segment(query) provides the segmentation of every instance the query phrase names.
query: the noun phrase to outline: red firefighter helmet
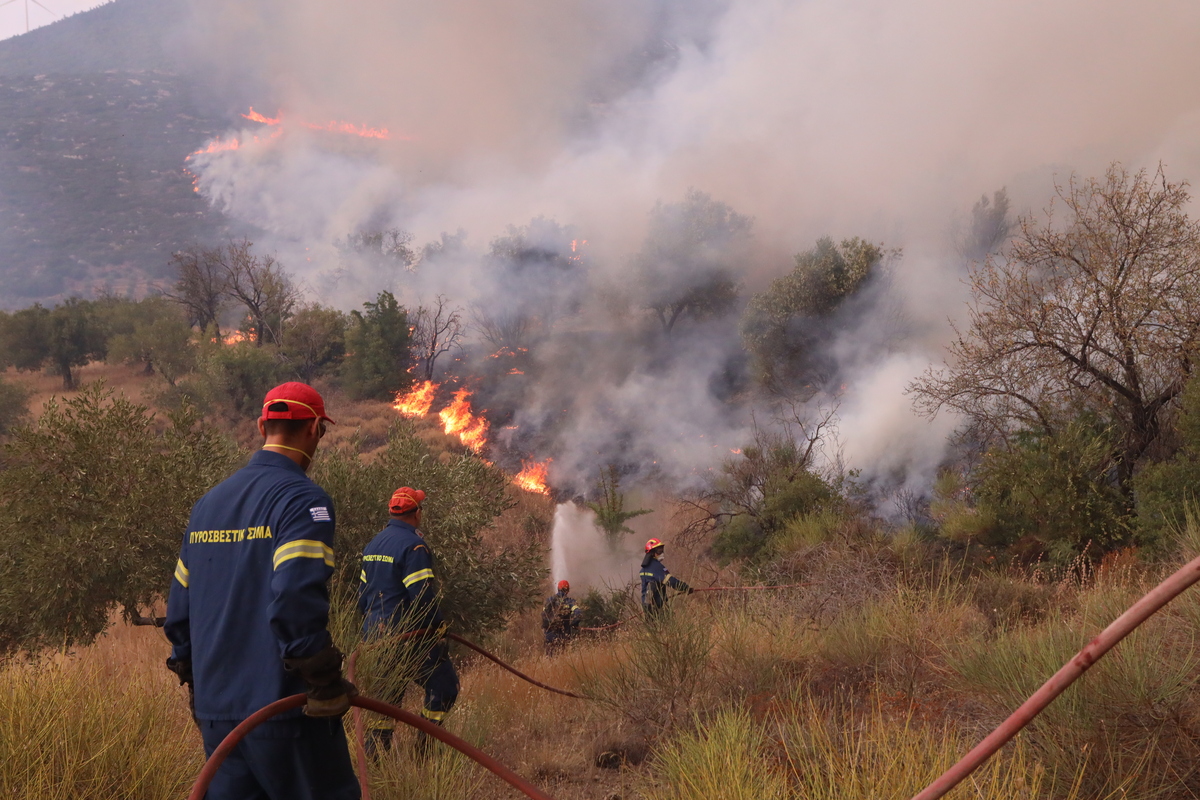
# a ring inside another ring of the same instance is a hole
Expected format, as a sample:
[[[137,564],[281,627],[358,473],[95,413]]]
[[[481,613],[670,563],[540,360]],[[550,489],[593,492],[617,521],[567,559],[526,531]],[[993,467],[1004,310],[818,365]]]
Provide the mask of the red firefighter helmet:
[[[566,580],[560,580],[557,585],[558,591],[570,591],[570,583]]]
[[[645,552],[650,553],[651,551],[661,547],[665,547],[661,541],[655,538],[647,540],[645,547]]]

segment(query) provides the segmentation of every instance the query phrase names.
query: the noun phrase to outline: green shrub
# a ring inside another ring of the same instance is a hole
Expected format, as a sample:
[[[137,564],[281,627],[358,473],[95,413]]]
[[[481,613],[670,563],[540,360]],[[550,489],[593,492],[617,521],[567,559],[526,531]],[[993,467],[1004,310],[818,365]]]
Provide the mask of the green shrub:
[[[398,421],[392,426],[386,447],[366,459],[351,449],[320,449],[310,474],[333,498],[337,515],[337,580],[350,586],[358,585],[362,549],[388,522],[387,500],[398,486],[409,485],[427,492],[422,528],[436,559],[435,570],[443,591],[443,610],[455,631],[466,635],[500,630],[510,614],[536,605],[545,574],[543,549],[534,541],[520,549],[494,553],[483,540],[482,533],[512,503],[507,495],[509,479],[503,472],[470,452],[439,458],[433,455],[408,422]]]
[[[1065,565],[1082,553],[1099,554],[1129,543],[1132,519],[1125,496],[1107,479],[1113,466],[1114,449],[1106,434],[1077,421],[1054,435],[1026,433],[1009,448],[996,447],[986,453],[977,471],[975,540],[983,544],[1004,547],[1019,559],[1032,560],[1044,557],[1054,564]]]
[[[237,456],[232,446],[213,432],[200,427],[188,408],[170,416],[164,432],[147,410],[94,383],[67,401],[50,401],[36,424],[16,429],[4,449],[4,470],[0,472],[0,547],[6,555],[0,562],[0,649],[88,643],[108,626],[112,610],[123,607],[127,615],[152,602],[167,589],[192,503],[233,469]]]

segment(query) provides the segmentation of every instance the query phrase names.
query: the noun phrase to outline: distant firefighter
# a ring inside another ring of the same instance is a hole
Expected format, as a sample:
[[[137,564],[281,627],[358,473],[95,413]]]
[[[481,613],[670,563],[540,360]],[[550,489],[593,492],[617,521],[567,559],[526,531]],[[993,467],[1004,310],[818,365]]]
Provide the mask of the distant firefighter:
[[[665,550],[665,546],[659,539],[649,539],[645,546],[645,555],[641,563],[641,602],[647,619],[652,619],[661,614],[667,606],[667,587],[688,595],[694,591],[687,583],[671,575],[660,559]]]
[[[581,615],[580,606],[569,596],[570,586],[568,580],[561,580],[557,585],[557,592],[548,598],[542,613],[542,626],[547,654],[552,654],[563,647],[578,633]]]
[[[422,716],[440,725],[457,699],[459,688],[458,678],[441,631],[443,624],[432,554],[419,529],[426,492],[401,486],[389,500],[390,522],[364,547],[358,608],[365,614],[363,637],[368,640],[392,633],[427,631],[426,635],[414,640],[415,646],[429,648],[414,681],[424,689],[425,699]],[[372,730],[372,747],[390,748],[392,729]],[[422,731],[418,736],[418,749],[429,749],[431,742]]]

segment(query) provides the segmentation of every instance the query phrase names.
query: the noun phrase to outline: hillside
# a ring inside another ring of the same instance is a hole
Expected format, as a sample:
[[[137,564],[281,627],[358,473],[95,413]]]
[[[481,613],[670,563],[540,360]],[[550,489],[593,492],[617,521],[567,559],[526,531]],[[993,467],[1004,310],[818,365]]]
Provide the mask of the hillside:
[[[0,43],[0,308],[14,308],[76,294],[88,296],[102,289],[139,295],[166,276],[170,253],[195,241],[210,241],[226,233],[226,221],[194,193],[189,175],[183,170],[185,157],[230,123],[228,114],[214,111],[211,97],[191,78],[174,70],[166,54],[173,28],[186,12],[181,0],[121,0]]]
[[[0,78],[46,74],[84,74],[111,71],[176,70],[175,60],[168,55],[172,32],[187,13],[186,0],[119,0],[92,10],[71,16],[21,35],[0,42]]]

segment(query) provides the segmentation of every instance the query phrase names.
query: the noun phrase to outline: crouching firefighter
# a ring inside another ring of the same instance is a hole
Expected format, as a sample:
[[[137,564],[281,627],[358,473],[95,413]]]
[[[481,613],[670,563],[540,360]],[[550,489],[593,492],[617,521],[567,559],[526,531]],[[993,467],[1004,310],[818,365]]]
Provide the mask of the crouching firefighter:
[[[582,612],[580,606],[569,596],[570,586],[568,580],[561,580],[557,585],[557,592],[548,598],[543,610],[541,620],[547,655],[552,655],[566,645],[578,632]]]
[[[360,797],[340,717],[349,707],[355,688],[341,677],[342,657],[328,633],[329,603],[328,582],[334,570],[334,507],[327,493],[305,475],[328,422],[321,396],[306,384],[288,382],[268,391],[257,427],[266,441],[246,466],[205,494],[193,507],[170,589],[164,631],[174,648],[167,664],[193,692],[193,711],[208,757],[237,724],[271,702],[302,692],[308,694],[307,706],[279,715],[255,728],[233,749],[214,776],[206,800],[352,800]]]
[[[424,691],[424,706],[420,714],[440,726],[457,699],[460,684],[441,631],[445,622],[440,609],[438,585],[433,570],[434,558],[419,529],[426,492],[401,486],[389,500],[390,522],[364,547],[358,605],[365,617],[363,634],[367,641],[425,630],[395,652],[392,668],[402,668],[408,654],[424,652],[414,680]],[[391,748],[392,727],[372,728],[370,747],[372,751]],[[424,732],[418,732],[417,745],[419,752],[428,752],[433,742]],[[391,720],[375,724],[391,725]]]
[[[647,620],[656,618],[665,610],[668,598],[666,591],[668,587],[682,593],[691,594],[694,590],[683,581],[673,576],[660,560],[666,546],[659,539],[649,539],[645,546],[645,555],[641,563],[641,602]]]

